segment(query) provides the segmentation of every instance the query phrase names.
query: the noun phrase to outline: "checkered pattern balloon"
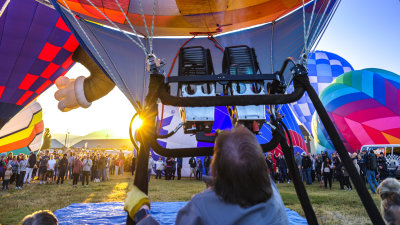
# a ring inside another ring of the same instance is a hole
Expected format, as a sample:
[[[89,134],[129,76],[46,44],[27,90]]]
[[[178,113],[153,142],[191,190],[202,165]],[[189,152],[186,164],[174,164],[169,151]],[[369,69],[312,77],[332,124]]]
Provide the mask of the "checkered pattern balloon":
[[[359,150],[362,145],[373,144],[396,144],[400,143],[400,76],[391,72],[379,69],[365,69],[346,73],[339,77],[320,94],[320,98],[330,117],[334,123],[348,151],[353,152]],[[333,149],[333,146],[317,114],[313,120],[313,132],[316,142],[328,149]]]
[[[344,59],[336,54],[324,51],[315,51],[309,58],[307,65],[309,72],[308,76],[311,84],[318,94],[322,92],[335,78],[342,74],[353,70],[353,67]],[[311,126],[312,116],[315,110],[315,109],[307,93],[305,93],[303,97],[299,100],[291,104],[290,106],[297,118],[308,130],[311,134]],[[290,92],[293,90],[293,86],[291,86],[288,91]]]
[[[36,98],[44,91],[53,84],[58,77],[64,75],[73,64],[72,58],[72,54],[79,44],[59,16],[56,11],[33,0],[15,0],[11,1],[0,19],[0,99],[0,128],[11,118],[26,105]],[[4,4],[5,0],[0,0],[0,5]]]

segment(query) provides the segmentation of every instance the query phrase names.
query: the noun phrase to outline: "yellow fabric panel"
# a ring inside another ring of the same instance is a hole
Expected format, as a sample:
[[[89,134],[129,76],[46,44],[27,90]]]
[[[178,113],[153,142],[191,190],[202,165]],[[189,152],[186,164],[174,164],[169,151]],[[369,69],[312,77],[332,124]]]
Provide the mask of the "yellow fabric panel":
[[[36,124],[42,121],[42,110],[34,115],[32,121],[27,128],[24,129],[15,133],[0,139],[0,146],[6,145],[17,141],[25,138],[31,135],[32,131],[35,127]]]

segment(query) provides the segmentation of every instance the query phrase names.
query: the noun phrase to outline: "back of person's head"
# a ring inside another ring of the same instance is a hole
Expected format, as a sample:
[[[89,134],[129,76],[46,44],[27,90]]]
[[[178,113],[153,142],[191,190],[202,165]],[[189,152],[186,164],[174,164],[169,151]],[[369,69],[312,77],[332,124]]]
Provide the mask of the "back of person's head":
[[[261,148],[254,135],[246,128],[241,126],[229,131],[225,131],[218,135],[214,148],[214,153],[211,165],[211,171],[213,178],[213,184],[215,192],[226,202],[236,204],[238,204],[243,207],[251,206],[268,200],[272,194],[272,190],[266,162]]]
[[[40,210],[42,211],[38,211],[32,214],[27,216],[22,220],[21,225],[58,225],[58,221],[56,217],[51,211],[45,210]]]
[[[382,200],[381,203],[381,212],[387,224],[394,225],[400,224],[400,182],[393,178],[387,178],[380,184],[377,190],[377,192],[380,196]]]

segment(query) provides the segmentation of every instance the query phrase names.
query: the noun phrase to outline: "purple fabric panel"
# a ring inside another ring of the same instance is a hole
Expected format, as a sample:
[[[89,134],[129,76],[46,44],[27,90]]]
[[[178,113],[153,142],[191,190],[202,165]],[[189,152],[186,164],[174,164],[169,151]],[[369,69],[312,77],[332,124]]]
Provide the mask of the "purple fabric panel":
[[[59,65],[61,66],[68,58],[72,53],[63,48],[61,48],[57,55],[55,57],[52,62],[55,64]]]
[[[63,46],[68,39],[70,35],[70,33],[66,31],[60,29],[56,27],[55,27],[51,33],[48,39],[48,43],[49,43],[58,47],[63,47]],[[57,21],[56,19],[55,21]]]
[[[49,79],[50,81],[54,82],[65,70],[64,68],[60,66]]]
[[[13,93],[13,95],[9,95],[3,96],[2,97],[1,101],[4,102],[16,104],[16,103],[23,95],[26,91],[24,90],[18,89],[14,89],[16,88],[6,86],[5,91],[3,92],[8,93]]]
[[[24,102],[24,105],[26,105],[32,101],[37,97],[38,97],[38,94],[34,93]]]
[[[399,110],[398,93],[397,95],[398,89],[397,90],[396,87],[387,80],[385,80],[385,90],[386,102],[385,106],[397,115],[399,115]]]
[[[36,91],[47,79],[42,77],[38,77],[36,80],[29,89],[31,91]]]
[[[46,68],[50,63],[51,62],[48,62],[38,59],[37,58],[31,67],[28,73],[32,74],[33,75],[41,75],[41,74]]]
[[[343,117],[344,117],[358,111],[366,110],[366,109],[382,107],[382,106],[379,102],[374,99],[362,99],[364,100],[355,101],[341,106],[336,109],[335,109],[333,113],[337,114]]]
[[[19,85],[19,82],[11,83],[6,83],[12,72],[12,70],[19,55],[28,32],[30,24],[33,18],[35,11],[35,5],[34,1],[25,1],[26,7],[21,5],[15,1],[11,2],[7,8],[7,18],[3,17],[5,20],[4,26],[1,28],[3,31],[2,37],[0,45],[0,72],[1,74],[0,85],[14,86],[14,87]],[[13,93],[9,93],[10,89],[6,89],[3,95],[9,95]]]
[[[12,76],[9,81],[9,82],[20,85],[19,84],[30,70],[30,68],[40,53],[48,38],[54,28],[56,23],[58,19],[58,16],[55,11],[41,4],[37,3],[36,11],[33,20],[30,25],[29,32],[26,37],[21,53],[18,59],[15,64],[15,68],[20,68],[17,73],[14,69]],[[26,62],[26,60],[20,60],[24,58],[32,60],[30,62]],[[35,83],[39,81],[37,80]],[[18,86],[14,87],[17,88]]]

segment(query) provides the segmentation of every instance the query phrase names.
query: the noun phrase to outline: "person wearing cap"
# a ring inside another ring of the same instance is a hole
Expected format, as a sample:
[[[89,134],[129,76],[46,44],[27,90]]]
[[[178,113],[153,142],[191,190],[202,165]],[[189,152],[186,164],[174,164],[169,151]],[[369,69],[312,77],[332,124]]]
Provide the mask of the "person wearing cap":
[[[239,225],[250,224],[264,225],[269,224],[280,224],[285,225],[289,223],[285,208],[282,200],[277,188],[266,171],[267,167],[264,154],[261,147],[253,133],[245,127],[241,126],[229,131],[221,132],[218,136],[214,148],[214,153],[211,164],[212,186],[201,193],[196,195],[182,208],[178,212],[175,223],[176,225],[189,224],[193,225],[208,224],[216,224],[220,225],[235,224]],[[159,224],[149,213],[150,203],[149,198],[134,185],[132,189],[128,194],[125,202],[124,209],[128,212],[128,216],[138,225],[155,225]]]

